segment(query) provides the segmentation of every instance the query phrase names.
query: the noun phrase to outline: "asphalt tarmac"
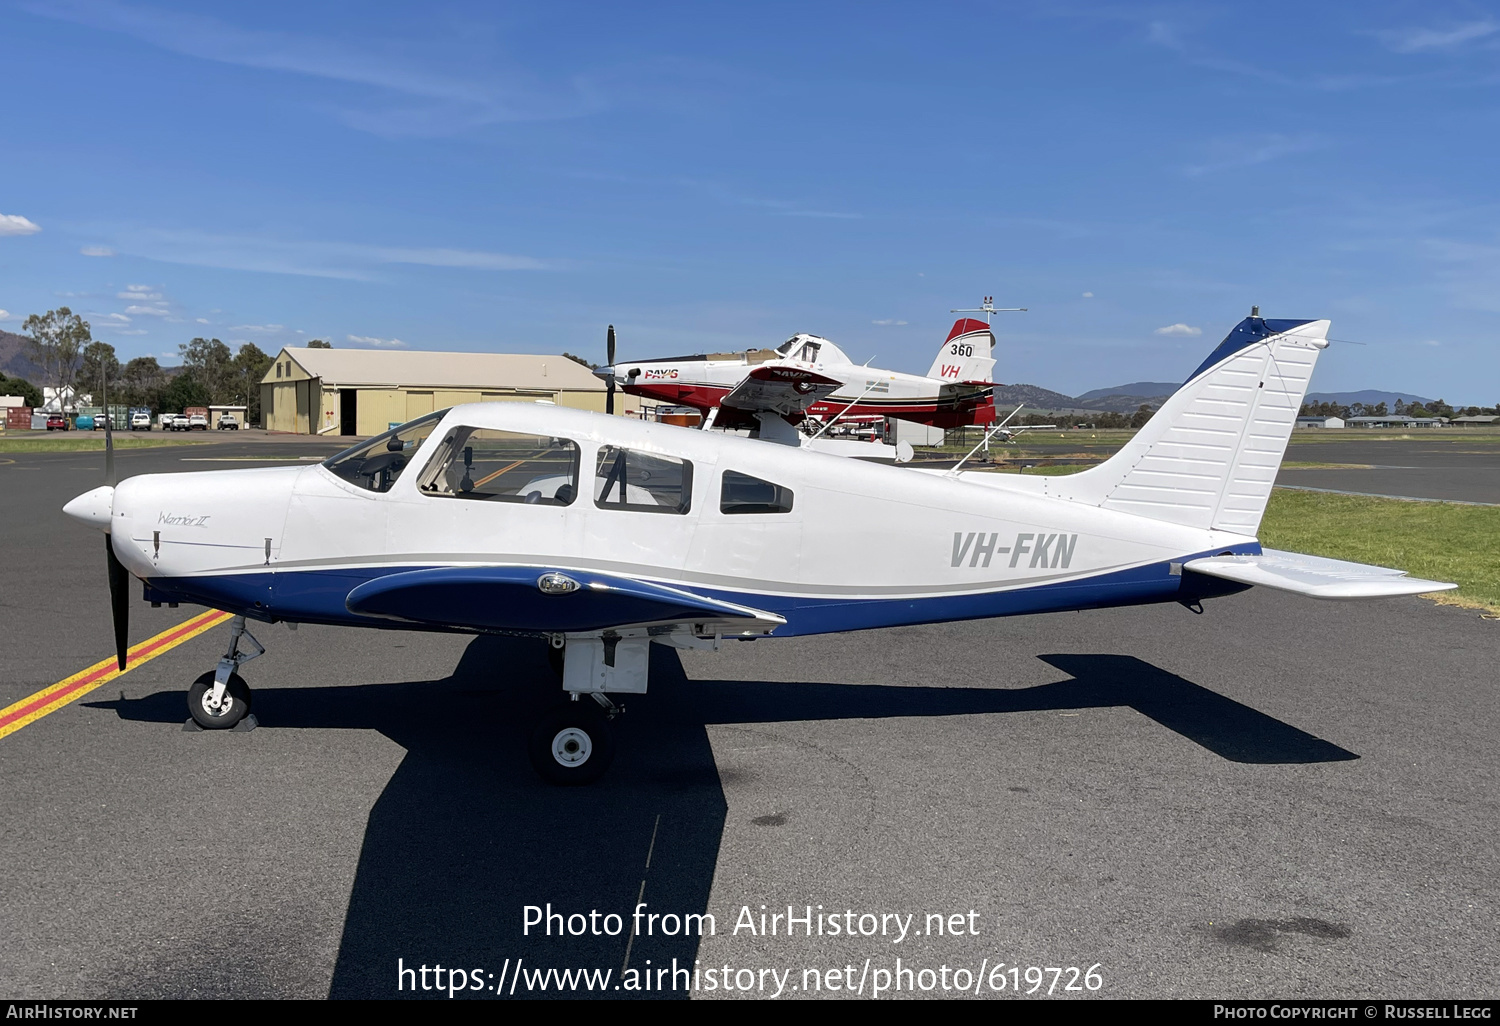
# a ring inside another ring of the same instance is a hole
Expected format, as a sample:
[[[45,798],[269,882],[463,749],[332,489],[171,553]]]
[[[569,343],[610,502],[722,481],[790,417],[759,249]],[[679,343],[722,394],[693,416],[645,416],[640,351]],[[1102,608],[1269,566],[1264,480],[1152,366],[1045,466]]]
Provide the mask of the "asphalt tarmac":
[[[1057,997],[1495,998],[1500,898],[1496,661],[1500,624],[1417,598],[1338,605],[1257,590],[1209,602],[1202,616],[1173,605],[725,645],[722,653],[656,651],[650,695],[628,700],[614,769],[591,789],[554,789],[537,780],[524,755],[529,722],[557,696],[540,645],[527,641],[327,628],[254,628],[270,652],[246,668],[261,726],[252,732],[184,732],[184,688],[219,656],[228,632],[218,627],[0,741],[1,994],[13,998],[284,997],[447,997],[397,967],[465,968],[468,983],[539,998],[532,969],[609,969],[608,997],[628,969],[660,971],[648,996],[722,998],[725,975],[746,996],[782,996],[870,994],[879,983],[942,997],[941,980],[987,997],[1029,990],[1028,966]],[[99,661],[112,651],[101,538],[61,516],[62,503],[101,481],[102,453],[0,456],[0,708]],[[121,474],[231,466],[199,459],[314,456],[335,444],[248,437],[201,447],[123,452]],[[597,936],[523,933],[526,905],[600,916]],[[132,642],[152,636],[197,612],[132,604]],[[662,935],[671,918],[629,927],[638,901],[646,914],[714,916],[713,936]],[[785,935],[786,906],[841,929]],[[605,935],[607,912],[623,916],[620,934]]]

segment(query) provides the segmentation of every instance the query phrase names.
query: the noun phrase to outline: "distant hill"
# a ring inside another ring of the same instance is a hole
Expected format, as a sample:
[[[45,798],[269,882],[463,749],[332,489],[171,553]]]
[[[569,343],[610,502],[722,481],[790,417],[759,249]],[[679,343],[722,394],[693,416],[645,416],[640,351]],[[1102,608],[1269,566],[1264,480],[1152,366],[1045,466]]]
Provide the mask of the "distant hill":
[[[1174,393],[1181,383],[1153,382],[1135,382],[1128,384],[1107,388],[1096,389],[1082,394],[1076,398],[1080,400],[1102,399],[1114,396],[1140,397],[1138,396],[1155,397],[1168,396]]]
[[[1341,405],[1351,405],[1357,402],[1367,406],[1372,406],[1382,402],[1393,408],[1394,404],[1398,399],[1405,403],[1409,404],[1415,401],[1424,405],[1435,400],[1408,393],[1399,393],[1369,389],[1353,392],[1326,392],[1308,393],[1304,401],[1313,403],[1331,402]]]
[[[22,335],[0,330],[0,372],[9,376],[22,378],[41,388],[42,369],[30,359],[26,352],[27,337]]]
[[[1029,384],[997,385],[993,390],[995,401],[1001,407],[1012,407],[1024,403],[1029,409],[1064,410],[1078,408],[1078,403],[1073,397]]]

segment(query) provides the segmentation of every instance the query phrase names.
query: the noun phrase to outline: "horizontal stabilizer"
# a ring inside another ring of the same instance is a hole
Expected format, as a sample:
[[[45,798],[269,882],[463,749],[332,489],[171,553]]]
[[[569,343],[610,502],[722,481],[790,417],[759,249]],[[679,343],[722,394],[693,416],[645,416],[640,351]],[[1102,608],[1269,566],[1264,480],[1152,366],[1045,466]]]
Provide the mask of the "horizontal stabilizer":
[[[1276,550],[1266,549],[1259,555],[1231,555],[1193,559],[1183,564],[1185,570],[1251,585],[1258,585],[1323,599],[1352,599],[1412,595],[1452,589],[1458,585],[1409,577],[1401,570]]]
[[[548,633],[587,632],[628,626],[668,624],[734,624],[737,630],[771,629],[786,622],[781,616],[659,584],[606,573],[527,566],[437,568],[393,574],[371,580],[351,590],[345,604],[351,613],[450,628]],[[541,590],[544,577],[552,591]]]

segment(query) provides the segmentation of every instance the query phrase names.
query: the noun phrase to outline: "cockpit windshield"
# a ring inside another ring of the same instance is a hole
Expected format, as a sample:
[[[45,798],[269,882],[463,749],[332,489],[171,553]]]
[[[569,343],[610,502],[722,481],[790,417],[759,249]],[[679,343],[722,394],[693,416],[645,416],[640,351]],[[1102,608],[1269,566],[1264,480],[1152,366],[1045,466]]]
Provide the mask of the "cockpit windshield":
[[[808,363],[814,363],[818,361],[822,341],[806,335],[796,335],[778,347],[776,351],[784,357]]]
[[[363,489],[381,493],[389,491],[409,463],[413,453],[428,437],[449,410],[445,409],[424,416],[346,450],[324,461],[323,466],[339,477]]]

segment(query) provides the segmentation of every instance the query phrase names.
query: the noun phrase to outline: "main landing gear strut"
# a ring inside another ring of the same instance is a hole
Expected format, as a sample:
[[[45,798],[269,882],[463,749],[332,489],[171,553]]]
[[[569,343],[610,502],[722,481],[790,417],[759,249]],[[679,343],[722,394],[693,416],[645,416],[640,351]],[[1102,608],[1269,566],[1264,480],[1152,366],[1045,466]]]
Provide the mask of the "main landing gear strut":
[[[533,728],[528,751],[534,768],[546,781],[563,786],[593,783],[607,770],[615,754],[611,723],[625,708],[611,699],[610,693],[646,693],[650,636],[635,637],[614,635],[570,637],[558,634],[550,637],[549,661],[561,679],[567,698],[556,708],[543,715]]]
[[[236,615],[231,622],[231,635],[227,651],[215,670],[202,674],[189,688],[187,698],[188,709],[194,723],[204,729],[217,730],[230,729],[243,722],[254,724],[253,716],[247,721],[251,708],[251,691],[237,671],[241,666],[265,653],[265,648],[247,631],[245,617]]]

